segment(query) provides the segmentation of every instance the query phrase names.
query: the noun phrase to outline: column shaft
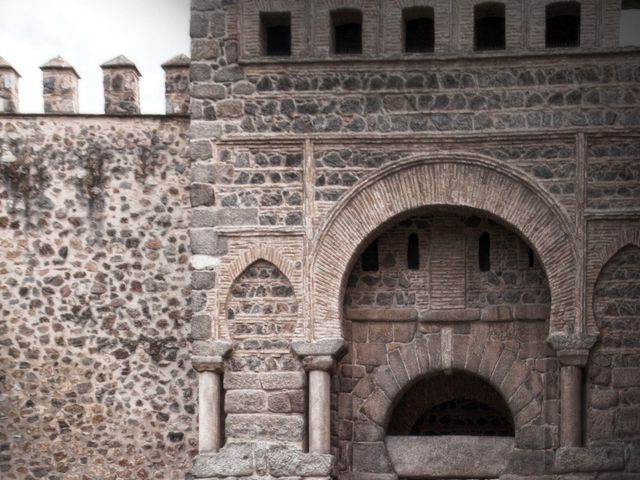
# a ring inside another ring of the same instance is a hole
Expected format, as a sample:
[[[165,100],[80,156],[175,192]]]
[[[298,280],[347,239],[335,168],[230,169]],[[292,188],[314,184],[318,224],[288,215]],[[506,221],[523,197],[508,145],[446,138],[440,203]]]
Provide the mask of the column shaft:
[[[219,450],[221,441],[221,414],[220,410],[221,384],[220,374],[210,371],[200,371],[199,375],[199,453],[210,452]]]
[[[577,366],[562,365],[560,373],[561,389],[560,442],[561,446],[581,446],[582,440],[581,409],[581,368]]]
[[[310,370],[309,375],[309,451],[312,453],[330,453],[330,372],[321,370]]]

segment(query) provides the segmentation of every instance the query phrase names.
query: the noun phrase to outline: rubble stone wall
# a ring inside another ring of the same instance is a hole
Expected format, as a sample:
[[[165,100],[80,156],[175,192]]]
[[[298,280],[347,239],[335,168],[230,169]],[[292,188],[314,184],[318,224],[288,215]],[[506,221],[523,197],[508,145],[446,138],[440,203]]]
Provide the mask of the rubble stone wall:
[[[189,263],[189,164],[186,119],[151,117],[147,118],[7,116],[0,118],[0,238],[0,356],[3,362],[0,383],[0,477],[8,479],[183,478],[197,449],[197,384],[190,364]]]

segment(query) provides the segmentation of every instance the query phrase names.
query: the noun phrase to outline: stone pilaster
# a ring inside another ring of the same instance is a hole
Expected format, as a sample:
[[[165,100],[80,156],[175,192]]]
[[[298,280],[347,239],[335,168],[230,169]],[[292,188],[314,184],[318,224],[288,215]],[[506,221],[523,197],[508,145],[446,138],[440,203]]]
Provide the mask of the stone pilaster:
[[[79,112],[78,83],[80,77],[74,68],[61,57],[56,56],[40,67],[43,75],[43,87],[44,109],[45,113],[58,114],[74,114]]]
[[[165,90],[166,114],[184,115],[188,115],[190,111],[189,76],[190,58],[185,55],[179,55],[162,64],[165,74]]]
[[[345,352],[345,344],[342,339],[336,338],[309,343],[305,342],[293,342],[292,349],[303,361],[303,365],[309,376],[309,396],[308,423],[309,453],[330,454],[330,439],[331,435],[330,414],[330,401],[331,397],[330,378],[331,372],[335,365],[335,361]]]
[[[0,113],[18,113],[19,109],[18,82],[20,76],[18,73],[4,58],[0,57]]]
[[[135,64],[130,60],[124,56],[120,55],[101,65],[104,78],[105,114],[112,115],[132,115],[140,113],[140,104],[139,81],[141,75]]]

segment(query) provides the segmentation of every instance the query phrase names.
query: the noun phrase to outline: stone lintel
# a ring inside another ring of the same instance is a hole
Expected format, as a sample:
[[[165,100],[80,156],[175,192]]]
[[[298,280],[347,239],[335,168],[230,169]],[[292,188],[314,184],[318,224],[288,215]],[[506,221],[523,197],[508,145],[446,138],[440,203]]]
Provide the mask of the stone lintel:
[[[255,469],[259,468],[256,462],[258,458],[268,458],[268,474],[274,478],[288,477],[304,477],[321,478],[329,476],[335,462],[333,455],[328,454],[306,453],[296,449],[282,445],[275,444],[244,442],[240,443],[232,442],[225,445],[219,452],[199,454],[195,458],[192,472],[196,478],[227,478],[233,476],[248,476],[254,474]]]
[[[593,346],[598,338],[597,335],[579,332],[575,333],[560,332],[556,332],[550,334],[545,341],[557,352],[566,351],[578,351],[585,350],[588,352]]]
[[[342,357],[343,354],[346,353],[346,344],[343,338],[339,337],[334,337],[332,338],[327,338],[311,342],[297,341],[292,342],[291,347],[294,354],[300,357],[317,356],[329,356],[336,360]]]
[[[616,471],[624,469],[624,449],[622,444],[611,444],[609,445],[586,447],[560,447],[556,452],[554,466],[553,470],[557,473],[593,472]]]

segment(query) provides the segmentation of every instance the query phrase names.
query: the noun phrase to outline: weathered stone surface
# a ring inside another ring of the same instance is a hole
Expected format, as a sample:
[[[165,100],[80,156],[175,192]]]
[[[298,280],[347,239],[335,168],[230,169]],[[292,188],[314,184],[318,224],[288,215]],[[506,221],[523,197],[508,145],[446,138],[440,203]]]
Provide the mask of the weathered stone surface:
[[[300,415],[292,414],[287,415],[277,414],[228,414],[226,418],[225,427],[226,434],[228,438],[248,440],[272,440],[298,442],[302,441],[304,429],[304,420]]]
[[[242,101],[231,99],[226,100],[221,100],[217,102],[215,107],[218,117],[223,118],[235,118],[239,117],[243,114],[244,108]]]
[[[385,443],[379,442],[373,443],[355,443],[353,446],[353,470],[360,472],[385,473],[393,472],[393,467],[386,450]]]
[[[226,413],[250,413],[265,411],[267,395],[263,392],[258,390],[230,390],[226,395],[224,405]]]
[[[333,455],[323,454],[305,453],[298,451],[285,448],[274,448],[269,452],[268,461],[270,474],[275,477],[313,477],[326,476],[330,475],[334,461]]]
[[[400,476],[417,477],[466,477],[470,476],[489,477],[498,477],[506,470],[509,456],[514,448],[514,438],[500,437],[442,436],[422,437],[408,437],[386,436],[385,443],[394,469]]]
[[[195,254],[217,256],[225,255],[227,251],[227,241],[224,237],[220,237],[215,233],[213,229],[191,229],[191,251]]]
[[[612,471],[622,470],[624,467],[624,451],[622,445],[608,445],[610,446],[588,447],[560,447],[556,453],[554,467],[554,471],[562,473],[575,472],[589,472]]]
[[[298,389],[303,388],[306,384],[306,375],[302,372],[279,372],[275,373],[264,373],[259,376],[260,383],[263,389],[268,390],[293,389]]]
[[[198,98],[202,98],[214,100],[219,100],[225,98],[226,94],[225,86],[217,83],[204,83],[202,84],[197,84],[193,86],[191,92],[193,97]]]
[[[239,443],[227,443],[219,452],[215,453],[200,454],[195,457],[192,471],[195,476],[201,478],[212,476],[222,477],[223,476],[243,476],[250,475],[254,472],[253,457],[253,448],[251,444]]]

